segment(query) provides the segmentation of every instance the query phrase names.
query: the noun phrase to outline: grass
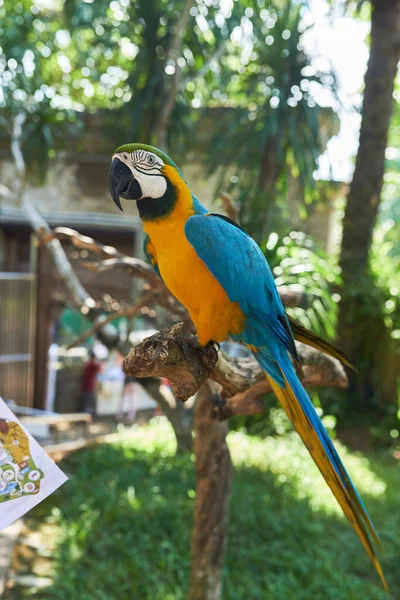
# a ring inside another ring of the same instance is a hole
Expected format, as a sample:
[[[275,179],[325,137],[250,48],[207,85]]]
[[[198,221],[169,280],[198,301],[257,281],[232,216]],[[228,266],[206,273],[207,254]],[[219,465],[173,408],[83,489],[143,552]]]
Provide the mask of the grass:
[[[195,489],[193,457],[175,457],[172,432],[164,419],[157,419],[149,426],[122,431],[115,441],[77,453],[62,464],[71,480],[49,499],[30,513],[27,524],[32,530],[52,526],[55,532],[53,584],[38,591],[16,587],[9,591],[7,599],[38,598],[42,600],[64,600],[68,598],[83,600],[182,600],[186,597],[190,565],[190,538]],[[229,543],[224,570],[224,600],[383,600],[387,597],[381,588],[379,580],[352,529],[342,516],[317,470],[295,434],[262,439],[235,432],[228,436],[235,466],[231,503]],[[339,449],[381,536],[386,553],[382,561],[393,599],[400,599],[400,463],[382,452],[364,456],[348,451],[339,444]]]

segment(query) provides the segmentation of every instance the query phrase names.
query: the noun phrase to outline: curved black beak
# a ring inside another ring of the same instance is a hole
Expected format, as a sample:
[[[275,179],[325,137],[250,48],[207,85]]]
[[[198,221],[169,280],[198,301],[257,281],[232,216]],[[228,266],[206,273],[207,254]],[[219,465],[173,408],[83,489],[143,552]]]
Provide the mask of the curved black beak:
[[[139,200],[142,196],[142,191],[139,182],[134,177],[130,169],[121,161],[117,158],[113,158],[109,171],[109,188],[112,199],[118,208],[123,211],[120,200],[120,197],[129,200]]]

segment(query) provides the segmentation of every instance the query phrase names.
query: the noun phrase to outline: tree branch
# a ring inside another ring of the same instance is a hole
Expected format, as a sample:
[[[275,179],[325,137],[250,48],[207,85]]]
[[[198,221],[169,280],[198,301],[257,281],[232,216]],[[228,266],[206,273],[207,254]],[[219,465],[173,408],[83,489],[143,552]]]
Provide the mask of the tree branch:
[[[195,336],[182,337],[183,324],[179,323],[148,338],[131,350],[129,354],[124,360],[123,368],[126,373],[134,374],[138,377],[165,377],[170,380],[174,393],[175,398],[185,401],[196,393],[202,383],[206,381],[217,362],[218,354],[213,344],[209,344],[206,348],[199,347]]]
[[[176,26],[175,34],[172,39],[168,55],[167,63],[172,60],[171,65],[175,69],[172,75],[167,75],[172,79],[167,97],[164,101],[157,127],[157,144],[160,149],[167,151],[167,133],[172,113],[176,103],[176,98],[180,88],[181,70],[178,61],[181,54],[183,38],[190,15],[190,10],[194,4],[194,0],[185,0],[183,8]]]
[[[85,314],[88,314],[90,310],[95,309],[96,303],[83,286],[74,271],[59,240],[57,239],[52,239],[47,242],[47,247],[52,255],[56,267],[59,274],[63,280],[70,294],[71,299],[75,306]],[[51,233],[50,227],[34,205],[28,200],[24,198],[23,205],[28,219],[33,229],[41,236],[44,231]]]
[[[143,279],[151,285],[158,288],[164,287],[163,282],[151,266],[142,260],[127,256],[122,256],[115,258],[110,258],[99,262],[89,261],[81,262],[82,265],[91,271],[96,272],[104,272],[112,269],[121,268],[125,270],[129,274]]]
[[[228,433],[228,426],[226,422],[222,423],[216,422],[213,418],[212,407],[210,401],[210,383],[205,383],[197,396],[194,421],[195,441],[196,473],[196,497],[192,544],[192,554],[191,581],[189,595],[189,600],[217,600],[221,598],[223,561],[227,543],[228,531],[229,498],[233,472],[229,449],[226,442],[226,437]]]
[[[87,249],[99,255],[111,257],[99,262],[87,261],[81,264],[93,272],[103,272],[112,269],[119,268],[123,268],[131,275],[145,280],[157,294],[156,299],[158,304],[179,317],[187,323],[191,322],[188,312],[176,299],[171,293],[153,268],[146,262],[140,259],[134,258],[123,254],[111,246],[106,246],[87,236],[83,236],[73,229],[63,227],[59,227],[51,231],[46,227],[39,231],[40,238],[39,245],[44,246],[60,240],[67,240],[77,248],[82,249]]]
[[[118,311],[111,313],[105,317],[100,318],[93,324],[91,328],[84,333],[67,346],[67,350],[68,350],[80,344],[93,336],[111,322],[116,319],[122,317],[133,318],[144,306],[148,306],[154,298],[154,292],[147,292],[135,305],[128,308],[126,310]]]
[[[67,240],[75,247],[79,249],[86,249],[94,253],[109,257],[117,257],[121,258],[125,256],[113,246],[105,245],[88,236],[84,236],[75,230],[67,227],[58,227],[52,230],[48,226],[43,228],[45,230],[40,232],[39,246],[45,246],[53,240]]]
[[[227,399],[223,404],[215,405],[215,413],[224,418],[237,414],[252,414],[262,411],[262,403],[259,398],[272,390],[257,362],[253,358],[237,359],[230,358],[211,343],[204,348],[200,348],[194,336],[182,337],[182,324],[178,324],[148,338],[134,348],[125,359],[123,367],[127,374],[139,377],[165,377],[170,380],[175,397],[180,400],[185,401],[196,393],[202,384],[209,378],[221,385],[221,395]],[[303,365],[304,377],[303,382],[305,386],[327,386],[347,387],[347,379],[342,365],[336,360],[300,343],[295,343]]]
[[[11,143],[10,147],[14,160],[18,175],[17,182],[19,186],[23,187],[26,172],[26,168],[21,146],[23,131],[23,126],[27,116],[25,112],[19,112],[13,120],[13,125],[11,135]],[[17,196],[21,196],[19,187],[15,193]]]

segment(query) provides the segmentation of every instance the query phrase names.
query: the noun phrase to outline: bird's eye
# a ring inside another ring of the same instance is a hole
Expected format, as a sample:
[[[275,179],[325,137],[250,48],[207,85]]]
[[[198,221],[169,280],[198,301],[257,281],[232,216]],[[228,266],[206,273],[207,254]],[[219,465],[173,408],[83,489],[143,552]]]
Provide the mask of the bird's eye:
[[[125,160],[128,160],[128,155],[129,154],[125,153],[124,152],[123,157]]]
[[[151,165],[155,164],[155,157],[153,155],[149,155],[147,159],[148,164]]]

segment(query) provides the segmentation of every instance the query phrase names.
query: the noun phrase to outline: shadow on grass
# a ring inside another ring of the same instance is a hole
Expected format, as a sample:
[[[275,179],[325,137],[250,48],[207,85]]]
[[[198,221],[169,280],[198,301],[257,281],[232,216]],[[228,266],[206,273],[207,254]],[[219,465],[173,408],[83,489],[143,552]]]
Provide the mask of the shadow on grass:
[[[57,551],[54,583],[48,588],[25,595],[43,600],[180,600],[186,598],[190,567],[190,542],[195,481],[193,459],[189,457],[172,457],[158,450],[149,453],[125,446],[105,444],[76,454],[63,464],[71,480],[57,493],[30,513],[29,525],[36,528],[49,516],[61,527],[62,535]],[[333,515],[314,511],[307,499],[301,499],[290,480],[283,481],[269,472],[263,472],[253,467],[236,468],[231,501],[229,544],[225,565],[224,600],[382,600],[387,597],[380,587],[379,580],[348,522]],[[399,541],[397,535],[400,531],[400,481],[393,487],[393,464],[382,467],[379,461],[376,466],[380,477],[388,475],[388,493],[380,498],[364,498],[381,536],[387,555],[383,563],[393,599],[400,598]]]

